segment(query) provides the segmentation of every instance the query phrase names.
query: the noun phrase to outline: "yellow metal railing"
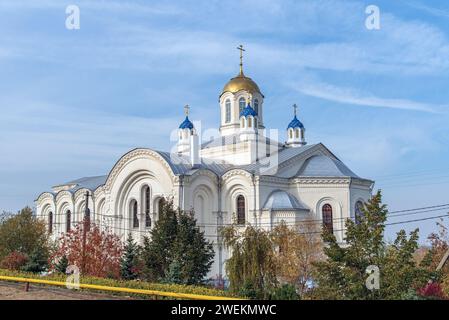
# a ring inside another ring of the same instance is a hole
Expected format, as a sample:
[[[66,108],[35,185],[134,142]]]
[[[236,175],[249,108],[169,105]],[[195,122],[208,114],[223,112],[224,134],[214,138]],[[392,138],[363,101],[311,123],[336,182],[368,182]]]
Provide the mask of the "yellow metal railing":
[[[182,299],[201,300],[241,300],[241,299],[229,297],[217,296],[212,296],[195,294],[191,294],[168,292],[153,290],[139,289],[120,287],[114,287],[99,285],[88,284],[84,284],[80,283],[79,288],[85,289],[89,289],[107,291],[126,293],[142,294],[147,295],[159,296]],[[64,287],[68,284],[65,282],[56,281],[39,279],[16,277],[6,276],[0,276],[0,280],[16,282],[31,283]]]

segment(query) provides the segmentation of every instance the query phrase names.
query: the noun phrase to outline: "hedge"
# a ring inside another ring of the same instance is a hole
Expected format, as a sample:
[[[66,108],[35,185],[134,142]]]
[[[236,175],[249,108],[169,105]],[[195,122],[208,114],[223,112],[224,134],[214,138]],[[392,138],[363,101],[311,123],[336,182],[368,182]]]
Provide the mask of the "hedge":
[[[167,284],[153,283],[135,280],[120,280],[105,278],[100,278],[88,276],[80,276],[80,283],[86,284],[100,285],[114,287],[121,287],[137,289],[154,290],[168,292],[216,296],[237,297],[230,292],[206,287],[189,285]],[[34,273],[8,270],[4,269],[0,269],[0,275],[5,276],[29,278],[50,280],[64,282],[66,281],[66,275],[60,273],[56,273],[47,275],[41,275]],[[137,296],[142,297],[142,294],[125,294],[128,296]],[[113,293],[115,294],[124,295],[123,293]],[[93,291],[88,289],[82,289],[88,291]],[[152,296],[143,295],[148,298]],[[100,290],[92,290],[98,292]]]

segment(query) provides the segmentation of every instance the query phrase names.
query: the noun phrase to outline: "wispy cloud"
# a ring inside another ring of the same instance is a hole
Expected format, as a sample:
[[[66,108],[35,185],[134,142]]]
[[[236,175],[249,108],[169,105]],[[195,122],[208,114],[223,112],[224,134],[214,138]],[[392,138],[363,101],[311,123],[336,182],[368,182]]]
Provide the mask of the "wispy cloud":
[[[306,82],[308,83],[292,84],[291,88],[305,95],[340,103],[372,107],[392,108],[397,109],[419,111],[433,113],[441,113],[444,109],[447,113],[449,109],[449,105],[435,105],[404,99],[396,99],[378,97],[366,92],[362,92],[354,88],[340,87],[326,83],[316,83]]]

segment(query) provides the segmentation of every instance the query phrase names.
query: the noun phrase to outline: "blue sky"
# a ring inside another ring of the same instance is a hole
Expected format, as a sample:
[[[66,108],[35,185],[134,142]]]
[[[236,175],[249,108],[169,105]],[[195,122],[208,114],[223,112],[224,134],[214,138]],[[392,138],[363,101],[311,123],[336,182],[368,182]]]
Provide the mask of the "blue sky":
[[[218,96],[224,84],[239,71],[237,45],[245,45],[245,72],[257,82],[265,95],[265,123],[267,127],[284,129],[292,117],[291,104],[298,103],[300,118],[307,128],[308,143],[323,142],[357,174],[376,181],[376,188],[382,188],[385,200],[391,211],[449,203],[449,4],[444,1],[333,1],[279,1],[267,0],[227,1],[100,1],[0,0],[0,209],[15,210],[32,203],[38,194],[53,185],[84,176],[106,174],[121,155],[134,147],[149,147],[168,150],[169,134],[182,120],[184,104],[191,104],[191,119],[202,120],[202,128],[215,128],[219,122]],[[380,8],[381,30],[365,29],[365,7],[373,3]],[[77,4],[81,12],[81,30],[67,30],[65,9],[68,4]],[[435,220],[388,227],[388,238],[400,227],[410,230],[420,226],[422,240],[434,228]],[[411,217],[426,217],[445,213],[441,211]]]

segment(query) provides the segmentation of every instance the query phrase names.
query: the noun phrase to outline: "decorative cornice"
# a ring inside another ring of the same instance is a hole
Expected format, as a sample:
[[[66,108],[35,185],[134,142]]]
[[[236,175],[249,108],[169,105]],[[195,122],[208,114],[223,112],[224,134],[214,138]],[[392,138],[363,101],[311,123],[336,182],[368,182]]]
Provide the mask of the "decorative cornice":
[[[351,177],[296,177],[298,178],[293,178],[292,181],[295,184],[305,184],[309,185],[316,184],[322,185],[325,184],[329,184],[336,185],[334,184],[345,185],[349,185],[351,181]]]
[[[53,193],[49,192],[44,192],[40,194],[36,200],[36,202],[41,203],[47,200],[55,201],[55,195]]]
[[[250,179],[252,178],[252,174],[249,172],[245,170],[237,168],[238,169],[231,169],[225,173],[223,174],[222,179],[225,181],[235,176],[244,176]]]
[[[218,182],[219,177],[212,171],[208,169],[198,169],[192,174],[188,176],[186,176],[186,182],[188,182],[193,181],[196,177],[201,176],[206,176],[210,178],[212,180],[216,182]]]
[[[66,190],[62,190],[60,191],[56,194],[55,201],[57,204],[61,199],[61,198],[65,196],[65,195],[69,197],[71,201],[72,200],[73,202],[73,195],[70,191]]]
[[[109,174],[105,183],[105,189],[110,190],[114,182],[118,175],[128,162],[133,159],[149,157],[158,160],[167,170],[172,178],[172,182],[174,180],[175,176],[172,169],[167,161],[157,152],[150,149],[144,149],[140,148],[132,150],[121,157],[115,165]]]

